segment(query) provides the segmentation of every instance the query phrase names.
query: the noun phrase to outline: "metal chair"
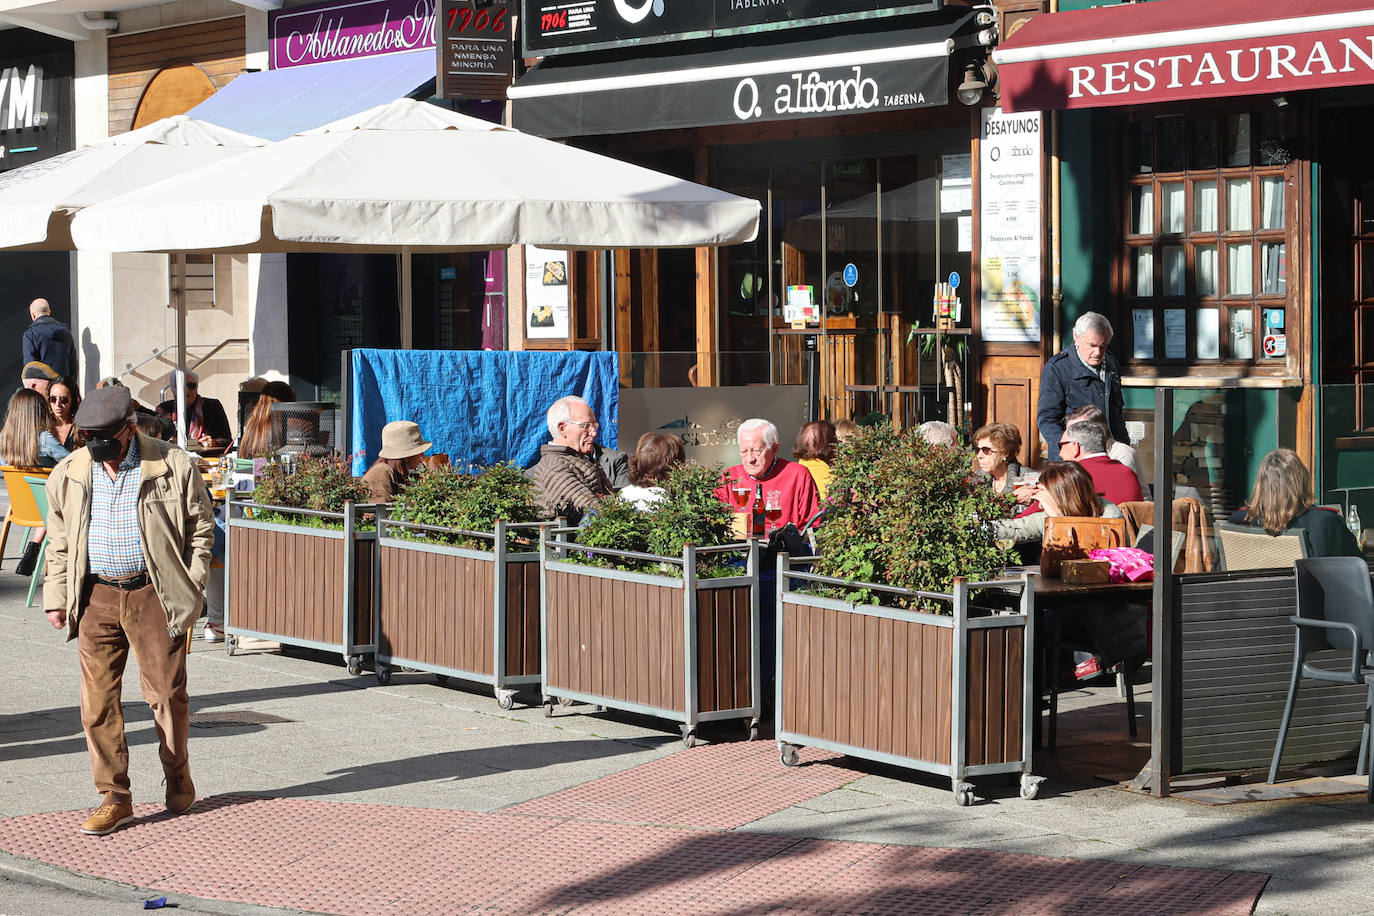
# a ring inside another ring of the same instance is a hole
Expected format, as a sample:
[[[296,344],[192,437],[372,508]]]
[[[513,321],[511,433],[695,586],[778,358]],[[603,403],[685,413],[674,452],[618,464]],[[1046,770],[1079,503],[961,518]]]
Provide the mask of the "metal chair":
[[[24,479],[25,475],[31,475],[45,479],[50,472],[48,469],[28,468],[20,468],[6,465],[0,467],[8,494],[10,508],[0,526],[0,556],[2,556],[11,526],[15,526],[30,529],[44,527],[43,515],[39,510]]]
[[[1297,615],[1289,619],[1295,626],[1295,652],[1290,686],[1268,778],[1269,784],[1275,782],[1300,682],[1305,678],[1331,683],[1368,687],[1368,692],[1356,775],[1368,775],[1367,801],[1374,803],[1374,763],[1371,759],[1371,714],[1374,710],[1374,664],[1370,663],[1369,650],[1374,647],[1374,598],[1369,567],[1365,560],[1355,557],[1322,557],[1295,561]],[[1351,651],[1349,669],[1333,670],[1308,664],[1305,657],[1310,653],[1330,649]]]
[[[1227,571],[1279,568],[1287,569],[1297,560],[1308,557],[1310,550],[1306,531],[1301,529],[1288,529],[1274,536],[1259,528],[1222,522],[1218,522],[1215,527],[1220,543],[1220,569]]]
[[[25,475],[23,479],[31,494],[45,528],[48,511],[48,502],[46,488],[47,478]],[[36,590],[44,575],[48,538],[45,533],[40,549],[38,560],[32,575],[27,597],[26,607],[33,607]]]

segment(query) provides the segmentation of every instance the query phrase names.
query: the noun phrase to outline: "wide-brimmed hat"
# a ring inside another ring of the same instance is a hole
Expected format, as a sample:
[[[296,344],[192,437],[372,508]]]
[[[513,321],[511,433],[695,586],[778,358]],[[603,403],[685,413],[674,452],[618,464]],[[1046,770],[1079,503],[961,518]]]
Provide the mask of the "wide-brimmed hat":
[[[433,443],[423,440],[418,425],[412,421],[393,421],[384,426],[382,432],[382,447],[378,457],[386,459],[402,459],[421,454],[431,448]]]

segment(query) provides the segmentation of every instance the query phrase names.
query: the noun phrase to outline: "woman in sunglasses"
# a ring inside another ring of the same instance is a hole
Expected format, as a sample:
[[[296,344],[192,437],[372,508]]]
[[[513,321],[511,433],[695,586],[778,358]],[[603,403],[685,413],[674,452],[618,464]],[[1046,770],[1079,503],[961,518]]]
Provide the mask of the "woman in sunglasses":
[[[1023,471],[1016,458],[1022,443],[1021,434],[1013,425],[1002,423],[990,423],[974,432],[975,460],[977,469],[990,480],[996,492],[1006,494],[1012,491],[1012,481],[1021,476]]]
[[[70,452],[84,445],[84,440],[74,422],[73,418],[81,402],[81,397],[75,380],[68,376],[62,376],[51,384],[49,389],[48,400],[55,422],[55,432],[57,440]]]
[[[59,442],[55,435],[54,415],[42,394],[35,390],[22,388],[11,397],[0,432],[0,461],[9,466],[22,468],[53,467],[69,453]],[[31,575],[35,569],[41,544],[46,533],[44,528],[35,528],[30,533],[30,539],[16,568],[20,575]]]

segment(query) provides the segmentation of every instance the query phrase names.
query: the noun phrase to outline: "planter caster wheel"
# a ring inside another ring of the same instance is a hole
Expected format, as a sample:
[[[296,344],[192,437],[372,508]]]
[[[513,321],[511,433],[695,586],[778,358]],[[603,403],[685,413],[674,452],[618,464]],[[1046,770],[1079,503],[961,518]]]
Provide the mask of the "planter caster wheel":
[[[554,716],[554,708],[555,698],[548,696],[543,697],[542,705],[544,709],[544,713],[546,717],[551,718]]]
[[[966,807],[972,805],[975,799],[972,785],[962,782],[956,782],[953,788],[956,803],[961,807]]]
[[[799,746],[788,744],[780,744],[780,760],[783,765],[790,768],[798,766],[799,762]]]
[[[558,697],[558,705],[562,707],[567,708],[572,706],[574,702],[571,698],[565,697]]]
[[[1022,775],[1020,785],[1020,798],[1027,800],[1032,800],[1037,798],[1041,785],[1044,781],[1044,777],[1038,777],[1027,773]]]
[[[227,656],[232,657],[236,654],[239,644],[239,637],[235,635],[227,635],[225,638],[225,649]]]
[[[392,669],[388,666],[382,665],[377,665],[375,672],[376,679],[379,685],[386,686],[391,682]]]
[[[352,676],[360,676],[362,673],[362,665],[363,657],[360,655],[352,655],[347,657],[347,671]]]
[[[689,749],[695,747],[697,743],[697,738],[695,728],[690,728],[684,725],[683,730],[683,736],[682,740],[684,747]]]
[[[758,740],[760,728],[760,724],[758,720],[750,720],[746,726],[746,740],[752,742]]]
[[[498,706],[500,709],[508,711],[513,708],[516,694],[515,690],[500,688],[496,688],[495,693]]]

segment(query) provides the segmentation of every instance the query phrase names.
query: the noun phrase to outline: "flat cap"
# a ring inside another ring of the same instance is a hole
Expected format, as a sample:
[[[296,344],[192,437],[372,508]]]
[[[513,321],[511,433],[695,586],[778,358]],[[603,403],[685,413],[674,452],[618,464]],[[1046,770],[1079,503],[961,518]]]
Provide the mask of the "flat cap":
[[[83,400],[74,417],[74,422],[77,427],[84,430],[102,430],[120,426],[133,416],[133,408],[131,394],[127,387],[107,387],[92,391]]]
[[[55,381],[59,378],[59,374],[47,364],[43,362],[35,360],[25,364],[22,370],[21,379],[46,379],[50,381]]]

